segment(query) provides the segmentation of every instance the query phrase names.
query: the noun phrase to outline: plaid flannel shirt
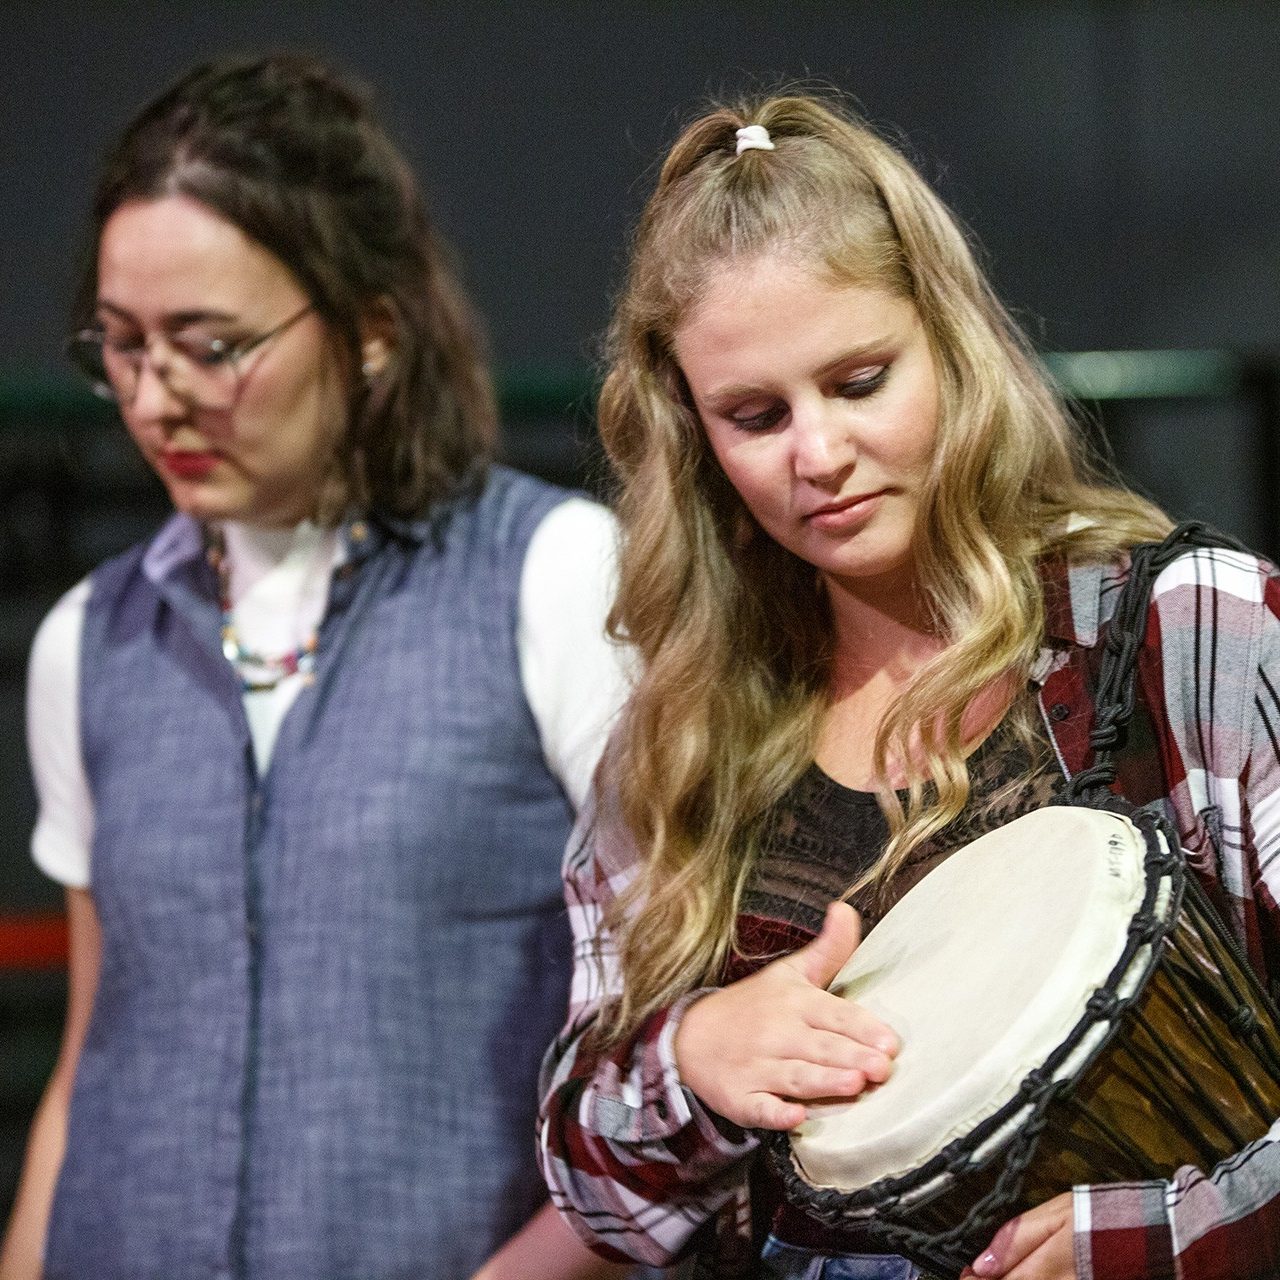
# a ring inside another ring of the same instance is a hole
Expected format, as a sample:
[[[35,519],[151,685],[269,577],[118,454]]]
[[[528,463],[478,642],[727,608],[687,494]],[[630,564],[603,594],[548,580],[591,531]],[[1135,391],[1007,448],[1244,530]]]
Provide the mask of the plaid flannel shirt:
[[[679,1018],[697,991],[650,1019],[629,1041],[600,1054],[583,1041],[602,1002],[618,990],[619,977],[612,940],[602,928],[604,911],[636,874],[640,857],[606,787],[585,808],[566,854],[566,894],[575,936],[575,973],[569,1021],[544,1062],[540,1152],[553,1199],[581,1237],[606,1256],[665,1265],[695,1250],[703,1260],[703,1275],[724,1277],[753,1274],[747,1170],[757,1138],[706,1109],[680,1082],[672,1046]],[[1222,908],[1256,970],[1274,991],[1280,971],[1280,575],[1273,568],[1237,552],[1191,551],[1168,567],[1155,583],[1139,670],[1142,707],[1120,756],[1117,789],[1135,804],[1160,803],[1178,831],[1189,863]],[[1280,1120],[1269,1134],[1210,1170],[1182,1168],[1169,1180],[1075,1188],[1075,1264],[1080,1280],[1260,1280],[1280,1275]],[[1045,567],[1046,640],[1033,675],[1048,732],[1068,776],[1086,765],[1093,710],[1089,688],[1101,656],[1100,640],[1127,567],[1051,563]]]

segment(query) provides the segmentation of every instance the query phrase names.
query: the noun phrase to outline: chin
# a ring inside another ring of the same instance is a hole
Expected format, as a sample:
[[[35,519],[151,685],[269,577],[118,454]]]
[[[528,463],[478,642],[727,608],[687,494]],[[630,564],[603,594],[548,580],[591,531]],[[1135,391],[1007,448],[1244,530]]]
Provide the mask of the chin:
[[[905,579],[911,574],[912,558],[909,552],[894,548],[860,548],[857,554],[833,555],[811,558],[810,562],[820,571],[833,577],[853,582],[861,578],[875,579],[897,574]]]
[[[916,578],[914,561],[909,553],[893,554],[886,552],[883,556],[871,555],[853,560],[833,561],[817,566],[824,575],[856,594],[869,594],[880,598],[910,595]]]
[[[187,486],[169,488],[170,501],[176,510],[198,521],[246,520],[251,518],[243,506],[224,494],[202,492]]]

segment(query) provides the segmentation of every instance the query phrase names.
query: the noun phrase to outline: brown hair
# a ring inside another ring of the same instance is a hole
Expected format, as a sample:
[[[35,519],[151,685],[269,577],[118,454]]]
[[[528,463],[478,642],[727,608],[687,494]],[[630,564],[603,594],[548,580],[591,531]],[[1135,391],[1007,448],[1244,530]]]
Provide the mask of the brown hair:
[[[479,326],[434,228],[407,163],[373,117],[366,94],[309,56],[281,55],[252,61],[223,61],[197,67],[140,111],[126,130],[104,167],[93,206],[92,252],[78,302],[79,323],[90,322],[97,297],[97,247],[107,218],[126,201],[185,194],[211,208],[279,258],[295,275],[318,312],[359,369],[361,321],[374,307],[390,319],[392,359],[367,385],[354,378],[347,430],[335,462],[335,500],[401,517],[417,515],[482,468],[496,439],[496,409]]]

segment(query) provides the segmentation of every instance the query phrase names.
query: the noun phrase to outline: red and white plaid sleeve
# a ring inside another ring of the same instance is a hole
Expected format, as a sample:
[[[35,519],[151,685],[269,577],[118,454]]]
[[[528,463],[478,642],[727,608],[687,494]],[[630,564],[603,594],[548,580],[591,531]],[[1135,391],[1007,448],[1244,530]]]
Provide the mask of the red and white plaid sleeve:
[[[574,974],[568,1024],[550,1048],[542,1069],[539,1151],[553,1201],[579,1236],[593,1249],[610,1258],[664,1266],[684,1254],[699,1228],[726,1210],[735,1217],[747,1211],[746,1158],[758,1146],[755,1137],[704,1108],[680,1082],[673,1052],[674,1035],[684,1008],[702,992],[697,990],[653,1017],[628,1041],[600,1052],[588,1036],[603,1002],[617,994],[619,987],[616,951],[604,924],[605,911],[637,873],[637,854],[605,791],[588,800],[570,843],[565,865],[566,898],[574,936]]]

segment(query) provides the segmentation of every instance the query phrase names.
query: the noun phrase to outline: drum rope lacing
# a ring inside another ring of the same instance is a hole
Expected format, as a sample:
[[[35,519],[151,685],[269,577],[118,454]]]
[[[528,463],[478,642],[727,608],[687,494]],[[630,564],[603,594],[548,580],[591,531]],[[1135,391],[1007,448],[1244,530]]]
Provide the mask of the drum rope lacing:
[[[1079,1024],[1041,1066],[1027,1073],[1013,1098],[962,1138],[953,1140],[920,1168],[852,1192],[811,1186],[798,1172],[786,1132],[761,1135],[791,1201],[829,1227],[860,1230],[939,1275],[956,1275],[1009,1217],[1055,1102],[1069,1095],[1073,1082],[1055,1075],[1094,1028],[1107,1023],[1113,1029],[1138,998],[1173,925],[1176,909],[1159,918],[1155,899],[1163,883],[1178,906],[1186,888],[1196,894],[1203,910],[1213,912],[1191,877],[1185,877],[1177,838],[1165,817],[1135,807],[1110,790],[1118,778],[1113,753],[1123,742],[1136,707],[1137,660],[1145,639],[1152,586],[1157,576],[1177,558],[1195,547],[1248,552],[1239,542],[1198,521],[1178,525],[1163,541],[1133,547],[1129,573],[1107,630],[1089,744],[1093,761],[1072,778],[1054,802],[1118,812],[1135,823],[1145,843],[1148,886],[1141,908],[1131,922],[1125,947],[1106,984],[1090,996]],[[954,1178],[977,1165],[976,1152],[1014,1118],[1030,1110],[1000,1156],[1003,1164],[993,1186],[972,1205],[960,1223],[940,1231],[923,1231],[903,1216],[942,1193],[926,1187],[943,1173]],[[1258,1027],[1258,1017],[1231,981],[1227,982],[1238,1001],[1231,1025],[1248,1035]],[[1125,998],[1112,989],[1135,966],[1146,969]],[[1228,933],[1224,939],[1247,975],[1249,967]]]

